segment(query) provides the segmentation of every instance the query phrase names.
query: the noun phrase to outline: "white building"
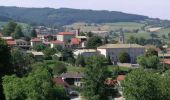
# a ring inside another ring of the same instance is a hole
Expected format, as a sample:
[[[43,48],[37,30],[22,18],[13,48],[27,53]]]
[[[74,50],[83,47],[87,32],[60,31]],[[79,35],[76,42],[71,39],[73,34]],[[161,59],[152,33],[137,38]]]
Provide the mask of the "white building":
[[[135,44],[108,44],[101,46],[96,49],[101,53],[99,54],[101,54],[105,56],[105,57],[110,56],[111,59],[114,64],[117,64],[118,60],[119,54],[123,52],[127,52],[130,56],[132,65],[133,64],[135,64],[138,56],[143,55],[144,55],[145,51],[145,50],[144,46],[139,45]]]
[[[35,38],[31,39],[31,47],[35,47],[34,46],[42,44],[42,40],[38,38]]]
[[[78,49],[76,50],[72,53],[76,56],[80,55],[78,54],[85,56],[83,57],[88,57],[99,54],[99,51],[98,53],[96,49]]]
[[[72,40],[71,39],[76,35],[74,33],[70,32],[61,32],[57,34],[57,40],[62,41],[68,42]]]

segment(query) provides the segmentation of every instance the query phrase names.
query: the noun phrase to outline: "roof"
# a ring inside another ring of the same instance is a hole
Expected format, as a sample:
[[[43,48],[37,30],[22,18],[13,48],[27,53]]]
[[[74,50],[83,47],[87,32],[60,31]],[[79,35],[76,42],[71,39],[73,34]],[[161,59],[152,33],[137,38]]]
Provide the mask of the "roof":
[[[74,33],[72,32],[59,32],[58,35],[74,35]]]
[[[75,72],[67,72],[69,73],[64,73],[60,75],[61,77],[66,78],[83,78],[84,74],[83,73]]]
[[[161,53],[158,53],[158,56],[161,57],[170,57],[170,53],[163,53],[165,54]]]
[[[52,41],[51,43],[56,44],[64,44],[66,42],[57,40],[56,41]]]
[[[15,39],[16,42],[28,42],[26,40],[22,39]]]
[[[125,75],[118,75],[117,79],[118,81],[122,81],[125,80]]]
[[[69,84],[62,79],[62,77],[55,77],[54,79],[53,77],[53,81],[56,85],[60,85],[65,87],[69,87]]]
[[[162,61],[166,64],[170,65],[170,59],[165,59]]]
[[[143,48],[145,47],[137,44],[106,44],[97,48],[100,49],[106,49],[119,48]]]
[[[87,39],[87,37],[85,36],[76,36],[76,38],[83,39]]]
[[[41,42],[41,39],[37,38],[32,38],[31,41],[34,42]]]
[[[13,46],[11,45],[16,45],[16,41],[14,40],[8,40],[6,41],[8,45]]]
[[[76,52],[82,53],[87,52],[97,52],[97,50],[95,49],[78,49],[73,52]]]
[[[72,38],[71,41],[72,44],[80,44],[81,40],[78,38]]]
[[[1,37],[2,39],[7,40],[13,40],[13,38],[11,37]]]

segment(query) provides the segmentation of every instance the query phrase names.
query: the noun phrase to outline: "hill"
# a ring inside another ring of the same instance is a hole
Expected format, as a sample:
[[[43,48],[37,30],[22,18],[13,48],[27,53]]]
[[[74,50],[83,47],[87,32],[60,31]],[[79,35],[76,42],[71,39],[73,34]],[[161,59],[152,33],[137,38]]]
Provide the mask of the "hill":
[[[104,23],[123,22],[137,22],[142,20],[149,19],[147,16],[136,15],[134,14],[130,14],[119,12],[113,11],[109,11],[101,10],[103,11],[89,10],[72,9],[66,8],[55,9],[51,8],[30,8],[12,7],[8,7],[0,6],[0,21],[11,19],[13,19],[16,21],[32,24],[45,25],[62,25],[71,24],[77,22],[96,23]],[[1,20],[1,16],[3,17]]]

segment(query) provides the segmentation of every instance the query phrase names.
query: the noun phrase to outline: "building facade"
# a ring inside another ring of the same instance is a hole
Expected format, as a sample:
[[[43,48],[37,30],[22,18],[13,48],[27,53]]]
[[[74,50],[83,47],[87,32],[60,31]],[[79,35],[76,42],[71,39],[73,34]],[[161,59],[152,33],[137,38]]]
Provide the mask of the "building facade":
[[[136,64],[137,60],[136,62],[138,56],[144,55],[145,51],[145,48],[142,46],[135,44],[108,44],[101,46],[97,48],[97,49],[100,53],[101,54],[105,56],[105,57],[109,56],[114,64],[118,64],[116,63],[119,62],[118,56],[119,58],[120,53],[125,52],[127,52],[130,56],[131,62],[132,64]]]

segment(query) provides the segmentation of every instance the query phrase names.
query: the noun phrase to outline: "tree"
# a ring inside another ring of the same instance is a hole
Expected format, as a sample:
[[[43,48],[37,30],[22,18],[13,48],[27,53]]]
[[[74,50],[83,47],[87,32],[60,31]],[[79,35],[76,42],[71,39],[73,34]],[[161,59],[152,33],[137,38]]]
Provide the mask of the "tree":
[[[108,100],[109,93],[106,92],[108,92],[105,86],[104,82],[108,77],[107,67],[105,66],[107,62],[107,59],[103,56],[92,56],[88,59],[86,68],[85,73],[84,79],[83,92],[84,97],[88,100]]]
[[[60,98],[62,97],[59,95],[56,95],[56,93],[61,93],[63,90],[60,92],[61,89],[58,90],[52,83],[52,75],[47,67],[41,66],[39,66],[35,68],[31,71],[27,77],[19,78],[14,75],[10,76],[7,76],[3,77],[3,86],[6,99],[7,100],[52,100]],[[58,97],[56,96],[60,96]]]
[[[158,56],[158,52],[154,49],[148,49],[145,55],[146,56],[155,56],[153,55]]]
[[[126,52],[123,52],[119,54],[119,58],[118,56],[120,62],[123,63],[130,63],[131,61],[130,55]]]
[[[43,52],[46,57],[50,57],[56,53],[56,50],[52,48],[45,48],[45,50],[43,50]]]
[[[151,33],[150,35],[152,39],[157,38],[158,38],[158,35],[155,33]]]
[[[124,96],[126,99],[127,100],[163,100],[159,98],[162,96],[161,95],[157,84],[160,82],[160,77],[159,75],[149,71],[145,71],[142,69],[137,69],[135,70],[134,70],[126,76],[125,80],[122,85],[123,87],[123,92]],[[165,98],[164,100],[166,100]]]
[[[18,24],[13,21],[11,21],[9,22],[8,23],[3,29],[3,35],[8,36],[12,36],[10,35],[14,32],[17,25]]]
[[[108,44],[109,42],[108,41],[108,37],[106,37],[108,36],[104,37],[103,44]]]
[[[31,37],[37,37],[37,34],[35,29],[34,27],[31,31]]]
[[[46,46],[42,44],[37,44],[39,45],[36,45],[32,48],[37,51],[41,51],[45,50]]]
[[[149,69],[157,69],[161,66],[158,65],[160,65],[160,61],[159,57],[154,55],[155,56],[141,56],[137,58],[137,60],[138,64],[144,68]]]
[[[9,74],[13,73],[13,67],[11,63],[11,58],[10,49],[6,42],[4,40],[0,39],[0,98],[3,100],[4,98],[2,86],[2,77],[5,75],[11,75]]]
[[[64,63],[57,61],[52,69],[53,71],[54,76],[55,75],[59,75],[66,72],[67,70],[66,65]]]
[[[168,37],[170,40],[170,33],[168,33]]]
[[[111,65],[113,64],[111,59],[109,55],[107,57],[108,64]]]
[[[163,37],[161,38],[166,39],[166,36],[164,35],[161,36]]]
[[[127,42],[132,44],[136,43],[136,38],[134,36],[130,36],[128,40],[127,41]]]
[[[100,37],[96,36],[92,36],[94,37],[89,38],[86,45],[87,48],[93,49],[97,48],[97,47],[102,45],[102,41]]]
[[[87,35],[87,37],[93,37],[93,33],[91,32],[89,32],[85,35]]]
[[[11,34],[14,39],[18,39],[24,36],[22,30],[21,26],[17,25],[14,32]]]
[[[78,66],[80,66],[84,67],[85,65],[85,61],[84,56],[79,54],[76,59],[75,65],[76,64]]]

